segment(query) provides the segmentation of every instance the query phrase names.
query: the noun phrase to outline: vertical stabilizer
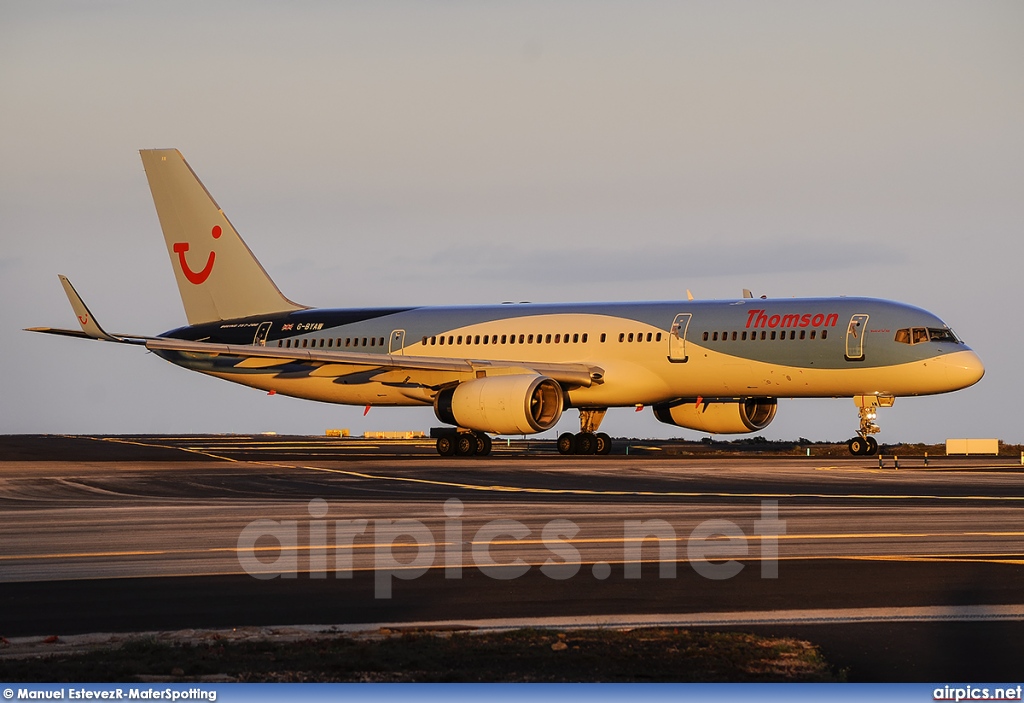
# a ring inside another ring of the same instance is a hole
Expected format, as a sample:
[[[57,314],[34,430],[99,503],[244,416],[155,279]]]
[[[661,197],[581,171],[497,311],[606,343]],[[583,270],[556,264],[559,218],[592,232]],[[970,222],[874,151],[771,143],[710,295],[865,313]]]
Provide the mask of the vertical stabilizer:
[[[140,150],[140,152],[189,325],[305,309],[284,297],[177,149]]]

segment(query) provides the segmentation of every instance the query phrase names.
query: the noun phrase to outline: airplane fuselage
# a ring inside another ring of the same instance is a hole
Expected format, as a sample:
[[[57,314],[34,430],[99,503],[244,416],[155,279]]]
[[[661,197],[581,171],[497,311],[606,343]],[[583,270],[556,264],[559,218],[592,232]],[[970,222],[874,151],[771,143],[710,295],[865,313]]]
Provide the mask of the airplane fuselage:
[[[975,354],[935,315],[913,306],[880,299],[844,298],[553,304],[357,309],[315,309],[186,327],[166,332],[163,337],[213,343],[431,357],[458,356],[481,361],[524,362],[582,362],[602,368],[601,382],[567,390],[573,407],[607,407],[655,404],[685,398],[908,396],[948,392],[976,383],[983,370]],[[180,352],[158,351],[164,358],[179,365],[264,390],[331,403],[389,405],[431,405],[436,389],[424,383],[404,384],[401,372],[390,374],[334,373],[328,362],[310,372],[309,365],[277,365],[227,356],[207,358]],[[914,341],[910,330],[932,330],[927,340]]]

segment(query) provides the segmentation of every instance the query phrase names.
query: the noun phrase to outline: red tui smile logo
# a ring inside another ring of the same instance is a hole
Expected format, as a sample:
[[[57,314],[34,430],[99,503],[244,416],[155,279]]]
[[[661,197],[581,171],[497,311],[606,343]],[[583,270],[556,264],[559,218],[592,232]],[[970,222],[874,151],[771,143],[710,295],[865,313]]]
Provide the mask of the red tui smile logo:
[[[215,252],[211,251],[208,257],[205,267],[200,271],[196,272],[191,269],[186,259],[185,254],[189,251],[190,245],[186,242],[173,243],[173,251],[179,255],[179,263],[184,274],[189,282],[195,285],[201,284],[205,282],[212,271],[215,260]],[[211,231],[212,237],[217,240],[222,235],[222,230],[220,226],[214,226]]]

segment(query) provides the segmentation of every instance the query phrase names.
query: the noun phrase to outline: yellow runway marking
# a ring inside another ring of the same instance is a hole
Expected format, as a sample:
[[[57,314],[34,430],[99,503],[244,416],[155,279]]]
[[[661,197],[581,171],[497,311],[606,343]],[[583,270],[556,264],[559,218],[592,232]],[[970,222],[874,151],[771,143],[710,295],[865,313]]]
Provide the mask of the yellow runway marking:
[[[913,500],[992,502],[1003,501],[1024,502],[1024,496],[990,496],[964,495],[863,494],[708,492],[686,491],[640,491],[548,488],[521,486],[488,485],[361,472],[352,470],[251,460],[243,460],[226,457],[206,451],[111,438],[98,438],[104,441],[110,441],[149,447],[178,449],[234,463],[244,463],[288,470],[300,469],[378,481],[413,484],[480,492],[501,493],[518,493],[536,495],[628,497],[730,498],[785,499],[812,498],[823,499],[876,500],[882,501]]]

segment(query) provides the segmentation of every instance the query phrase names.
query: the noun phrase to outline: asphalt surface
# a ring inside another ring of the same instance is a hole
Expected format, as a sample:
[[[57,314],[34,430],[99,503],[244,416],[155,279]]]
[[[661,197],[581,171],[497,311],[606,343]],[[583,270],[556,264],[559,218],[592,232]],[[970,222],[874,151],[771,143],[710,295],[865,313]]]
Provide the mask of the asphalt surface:
[[[0,438],[0,636],[15,636],[255,625],[393,623],[580,616],[666,615],[825,610],[814,619],[730,625],[729,629],[802,636],[821,645],[828,659],[859,681],[1011,680],[1022,675],[1024,643],[1024,472],[1010,461],[989,458],[902,460],[900,469],[879,469],[877,459],[685,457],[670,446],[633,445],[631,456],[559,457],[542,443],[497,445],[494,457],[445,460],[434,455],[431,443],[272,437],[7,437]],[[959,608],[1014,605],[1010,615],[978,620]],[[853,610],[910,609],[859,623]],[[937,607],[946,615],[907,616],[916,609]]]

